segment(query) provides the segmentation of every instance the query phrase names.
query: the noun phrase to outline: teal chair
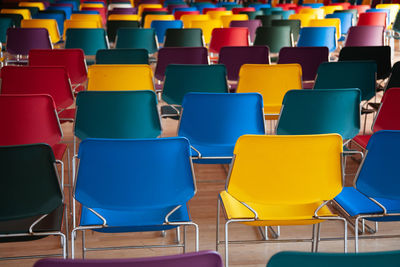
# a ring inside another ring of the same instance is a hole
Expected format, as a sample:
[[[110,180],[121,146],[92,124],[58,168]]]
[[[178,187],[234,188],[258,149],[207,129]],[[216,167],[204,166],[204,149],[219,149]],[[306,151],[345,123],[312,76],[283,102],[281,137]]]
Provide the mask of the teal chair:
[[[124,49],[102,49],[97,51],[96,56],[96,64],[149,64],[149,60],[148,51],[145,49]]]
[[[115,43],[115,48],[119,49],[120,48],[125,48],[146,49],[149,54],[153,54],[158,51],[158,43],[156,37],[155,30],[150,28],[151,29],[135,28],[118,28],[117,35]]]
[[[165,35],[164,43],[164,47],[200,47],[204,46],[203,36],[202,31],[201,29],[192,28],[182,29],[177,29],[171,28],[173,29],[167,29]]]
[[[395,267],[399,266],[400,258],[400,251],[373,252],[365,253],[318,253],[296,252],[287,251],[278,253],[271,257],[266,267],[290,267],[294,266],[301,267],[317,267],[321,266],[328,267],[353,267],[357,266],[370,267],[382,266],[389,267]]]
[[[12,18],[2,17],[0,17],[0,43],[6,43],[7,31],[7,29],[12,27],[15,26],[13,22]]]
[[[290,26],[292,35],[293,37],[293,42],[296,44],[299,37],[300,30],[301,26],[301,24],[300,20],[296,20],[294,19],[288,20],[282,19],[280,20],[272,20],[271,22],[271,26]]]
[[[138,28],[140,27],[140,23],[139,21],[119,20],[108,20],[106,24],[107,31],[107,35],[110,42],[113,43],[115,42],[115,39],[117,35],[117,32],[119,28],[127,27],[132,28]]]
[[[66,30],[66,35],[65,48],[81,48],[84,52],[85,56],[94,56],[98,50],[103,49],[108,49],[109,47],[108,41],[105,30],[100,28],[95,28],[91,29],[87,28],[71,28]]]

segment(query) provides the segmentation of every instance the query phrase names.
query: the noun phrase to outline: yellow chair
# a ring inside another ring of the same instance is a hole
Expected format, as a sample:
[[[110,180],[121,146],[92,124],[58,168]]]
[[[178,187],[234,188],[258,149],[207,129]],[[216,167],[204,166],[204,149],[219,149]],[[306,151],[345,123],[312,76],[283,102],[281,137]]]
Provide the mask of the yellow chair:
[[[206,14],[212,19],[220,19],[221,16],[228,16],[233,14],[232,11],[219,11],[211,10],[213,11],[208,11]]]
[[[64,23],[64,27],[63,38],[65,41],[65,37],[67,29],[72,28],[101,28],[101,26],[99,26],[98,21],[84,20],[65,20]]]
[[[221,20],[217,19],[211,19],[203,21],[196,20],[192,21],[190,28],[198,28],[202,29],[204,40],[205,43],[208,44],[210,43],[212,32],[214,28],[220,28],[222,27],[222,23]]]
[[[144,9],[147,8],[162,8],[164,7],[160,4],[140,4],[138,7],[138,14],[140,18],[142,14]]]
[[[96,21],[98,25],[98,28],[102,28],[103,25],[101,16],[98,14],[80,14],[74,13],[76,14],[71,14],[70,20],[78,20],[82,21],[83,20],[92,21]]]
[[[232,14],[234,15],[222,16],[221,15],[220,19],[222,22],[224,28],[229,28],[231,20],[232,21],[239,21],[248,20],[248,15],[246,14]]]
[[[80,10],[82,10],[82,8],[103,8],[105,7],[104,4],[100,3],[83,3],[81,4],[80,5]]]
[[[317,16],[314,14],[291,14],[289,17],[290,20],[300,20],[301,24],[301,27],[307,27],[309,26],[309,22],[314,19],[317,19]]]
[[[301,9],[299,13],[302,14],[312,14],[316,15],[316,19],[323,19],[325,17],[325,13],[324,9],[318,8],[319,9],[313,8],[304,8],[306,9]]]
[[[210,17],[206,14],[185,14],[181,16],[180,20],[182,20],[184,28],[191,28],[191,25],[193,21],[206,21],[210,19]]]
[[[324,11],[325,15],[329,14],[333,14],[336,10],[343,10],[343,6],[339,5],[333,5],[331,6],[325,6],[321,7]]]
[[[336,29],[336,36],[337,40],[339,40],[341,36],[341,24],[340,19],[336,18],[326,18],[328,19],[323,19],[311,20],[309,23],[309,27],[335,27]]]
[[[45,6],[43,2],[19,2],[18,6],[21,7],[35,7],[39,8],[40,12],[41,11],[45,10]]]
[[[380,9],[389,9],[390,11],[390,18],[392,24],[395,20],[397,14],[400,8],[400,5],[398,4],[379,4],[375,6],[377,7],[375,8]]]
[[[35,19],[25,20],[25,19],[21,21],[21,27],[24,28],[46,28],[48,31],[51,41],[53,44],[58,43],[61,39],[60,33],[59,32],[57,23],[55,19]]]
[[[347,251],[347,221],[334,213],[325,205],[341,192],[343,186],[342,181],[342,137],[338,134],[326,134],[324,135],[299,135],[283,136],[273,135],[246,135],[239,137],[234,149],[234,155],[227,182],[226,189],[219,194],[218,203],[217,226],[217,248],[220,243],[219,238],[219,227],[220,205],[224,211],[225,217],[225,266],[228,267],[228,244],[236,241],[229,241],[228,226],[234,222],[252,226],[306,225],[313,225],[313,232],[312,239],[303,241],[312,241],[312,251],[316,252],[318,248],[319,234],[319,223],[325,220],[341,220],[344,224],[344,250]],[[301,241],[298,239],[287,239],[281,241]]]
[[[165,14],[149,14],[145,16],[144,28],[151,28],[151,22],[154,20],[164,20],[168,21],[175,20],[175,19],[174,15],[168,14],[169,15]]]
[[[244,64],[240,69],[237,89],[237,93],[242,93],[257,92],[263,95],[264,103],[264,114],[266,115],[266,119],[271,120],[277,119],[280,112],[283,98],[286,92],[293,89],[302,89],[302,69],[300,64],[279,64],[275,65],[261,64]]]
[[[22,15],[23,19],[31,19],[31,13],[29,9],[1,9],[0,13],[5,14],[18,14]]]
[[[139,21],[139,16],[134,14],[112,14],[108,16],[108,20],[122,20],[135,21]]]
[[[130,64],[122,65],[96,65],[98,64],[89,66],[88,71],[88,81],[87,90],[98,91],[115,91],[138,90],[154,90],[154,82],[152,70],[149,65],[128,65]]]

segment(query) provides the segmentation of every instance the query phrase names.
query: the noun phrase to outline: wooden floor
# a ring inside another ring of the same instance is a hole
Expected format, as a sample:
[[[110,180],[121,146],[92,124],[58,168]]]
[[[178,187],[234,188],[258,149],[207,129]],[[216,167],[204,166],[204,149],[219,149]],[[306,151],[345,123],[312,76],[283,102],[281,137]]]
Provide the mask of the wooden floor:
[[[200,233],[200,250],[215,250],[216,228],[216,217],[217,195],[224,187],[227,174],[227,166],[219,165],[198,165],[194,165],[198,189],[196,196],[190,202],[190,209],[193,221],[199,225]],[[310,242],[302,243],[279,243],[240,245],[230,245],[230,266],[265,266],[269,258],[277,252],[288,250],[309,251],[311,247]],[[175,240],[175,231],[168,231],[166,237],[161,237],[159,232],[117,234],[103,234],[91,232],[87,232],[86,237],[87,246],[101,246],[140,245],[147,244],[170,243]],[[0,244],[0,257],[46,253],[58,253],[60,249],[60,239],[53,237],[49,237],[41,240],[32,242]],[[155,248],[151,249],[139,249],[87,252],[87,258],[118,258],[156,256],[182,253],[180,248]],[[400,250],[400,237],[391,239],[372,239],[360,241],[360,251]],[[256,228],[238,224],[232,224],[230,234],[230,240],[260,240],[261,236]],[[281,238],[310,238],[312,226],[293,226],[291,227],[281,227]],[[321,228],[321,237],[343,237],[342,223],[334,222],[324,222]],[[335,241],[325,241],[320,243],[320,251],[339,252],[343,251],[343,243],[340,239]],[[379,228],[379,234],[400,234],[399,223],[380,223]],[[346,186],[351,184],[358,166],[358,160],[349,160],[347,164]],[[172,120],[163,120],[163,136],[172,136],[176,135],[177,122]],[[32,266],[36,259],[0,261],[0,266]],[[73,132],[71,123],[66,123],[62,126],[64,133],[64,142],[68,143],[72,152],[72,140]],[[188,251],[194,251],[194,233],[192,228],[187,227]],[[77,258],[81,258],[81,236],[79,233],[77,245]],[[354,251],[354,243],[351,239],[348,244],[350,252]],[[369,117],[367,131],[368,131],[373,118]],[[219,252],[224,256],[224,249],[221,245]],[[349,227],[349,236],[353,237],[353,231]],[[221,239],[223,234],[222,224],[220,227]],[[68,188],[64,194],[68,197]],[[71,225],[71,219],[69,215],[69,222]]]

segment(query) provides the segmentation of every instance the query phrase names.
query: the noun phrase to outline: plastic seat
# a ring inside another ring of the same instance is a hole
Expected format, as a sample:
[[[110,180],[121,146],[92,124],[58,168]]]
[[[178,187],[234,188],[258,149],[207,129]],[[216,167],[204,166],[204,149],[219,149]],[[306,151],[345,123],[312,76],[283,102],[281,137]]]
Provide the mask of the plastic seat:
[[[220,11],[222,10],[211,10],[213,11],[208,11],[206,14],[212,19],[218,19],[218,21],[221,17],[222,16],[228,16],[233,14],[234,13],[230,10]]]
[[[108,5],[109,9],[108,11],[108,15],[115,14],[137,14],[137,8],[135,7],[126,7],[120,8],[116,7],[110,10],[111,7],[116,4],[111,3],[111,4]]]
[[[257,16],[262,15],[263,15],[263,13],[260,9],[259,11],[243,11],[239,13],[241,14],[245,14],[247,15],[249,20],[255,20]]]
[[[0,185],[3,189],[0,199],[4,206],[1,210],[0,215],[0,242],[32,241],[43,238],[47,236],[57,236],[61,238],[62,244],[62,254],[57,255],[41,255],[46,257],[55,256],[60,256],[67,257],[66,249],[68,240],[62,230],[62,224],[68,232],[65,219],[63,223],[64,209],[66,211],[64,204],[64,198],[61,189],[57,171],[54,167],[56,160],[50,146],[45,144],[28,144],[30,145],[8,146],[4,146],[0,147],[1,168],[4,176],[1,180]],[[5,257],[5,253],[2,253],[2,260],[22,258],[35,258],[35,256]],[[39,250],[43,253],[48,254],[48,251]]]
[[[291,90],[286,93],[282,103],[283,107],[278,122],[276,129],[276,134],[281,135],[298,135],[321,134],[336,133],[341,135],[344,140],[349,140],[356,136],[360,130],[360,111],[361,93],[359,89],[347,89],[327,90],[322,89],[318,90]]]
[[[189,93],[184,96],[182,107],[182,114],[178,131],[178,136],[187,137],[191,145],[194,163],[219,164],[228,164],[232,161],[234,147],[237,140],[241,135],[248,134],[254,134],[265,135],[264,123],[263,104],[262,95],[255,93],[244,94],[202,93]]]
[[[116,35],[119,28],[138,28],[140,27],[140,23],[139,21],[119,20],[108,20],[107,23],[107,35],[110,42],[113,43],[115,42]]]
[[[337,40],[339,41],[343,41],[345,40],[345,36],[352,25],[353,15],[352,13],[334,13],[332,14],[327,14],[325,18],[333,18],[340,19],[340,21],[341,37]]]
[[[271,15],[278,15],[282,16],[282,19],[287,20],[289,19],[290,15],[295,14],[295,11],[293,10],[273,10]]]
[[[187,203],[195,195],[196,187],[190,157],[190,148],[188,140],[184,138],[161,138],[159,139],[124,140],[106,139],[88,139],[81,142],[78,155],[79,163],[74,198],[78,202],[84,206],[80,214],[80,221],[72,231],[72,244],[71,255],[74,259],[75,240],[77,231],[93,230],[106,233],[156,231],[173,229],[179,226],[193,226],[195,230],[195,252],[199,247],[199,238],[198,227],[190,218]],[[157,163],[157,169],[152,162],[163,154],[163,160]],[[185,244],[179,243],[170,244],[171,246],[185,248]],[[179,166],[179,168],[171,168],[171,166]],[[74,210],[74,219],[77,212]]]
[[[96,64],[149,64],[149,60],[148,51],[145,49],[103,49],[97,51],[96,56]]]
[[[390,26],[392,22],[391,14],[390,9],[386,8],[375,8],[377,7],[366,10],[366,13],[385,13],[386,15],[386,26],[390,28]]]
[[[271,53],[278,53],[282,47],[289,47],[294,46],[290,26],[272,26],[270,27],[259,27],[256,32],[256,36],[255,38],[254,45],[265,45],[269,47]]]
[[[86,14],[72,13],[70,19],[73,20],[80,20],[78,21],[86,20],[93,21],[97,22],[98,26],[98,28],[101,28],[103,26],[103,22],[101,16],[98,14]]]
[[[175,20],[174,16],[172,15],[166,15],[150,14],[146,16],[144,23],[144,28],[151,28],[151,22],[155,20],[162,21],[166,20],[167,21],[171,21]]]
[[[303,27],[300,31],[300,35],[297,44],[298,47],[322,46],[327,46],[330,52],[335,51],[337,47],[336,28],[334,27]]]
[[[241,20],[235,21],[236,20],[232,21],[231,20],[230,27],[236,27],[247,28],[248,30],[251,43],[253,43],[255,39],[256,33],[257,28],[261,26],[262,25],[260,20]]]
[[[252,12],[256,11],[254,7],[241,7],[239,8],[234,8],[231,10],[233,14],[240,14],[242,12]]]
[[[182,20],[184,29],[185,28],[193,28],[191,25],[193,21],[205,21],[209,20],[209,16],[206,14],[185,14],[181,16],[180,20]]]
[[[80,29],[71,28],[66,31],[65,48],[79,48],[83,50],[86,56],[96,55],[97,50],[104,49],[108,49],[109,47],[108,41],[106,35],[105,30],[101,28],[97,29]]]
[[[40,9],[38,10],[42,10],[41,11],[45,9],[45,6],[43,2],[19,2],[18,5],[20,7],[36,7]]]
[[[135,14],[112,14],[108,16],[107,21],[117,20],[118,21],[122,20],[129,21],[139,21],[139,15]]]
[[[384,12],[367,12],[359,15],[359,20],[358,18],[357,26],[381,26],[385,28],[386,28],[386,23],[387,17],[386,19],[387,14]]]
[[[313,8],[309,9],[301,9],[299,13],[300,14],[312,14],[316,16],[315,20],[316,19],[323,19],[325,16],[325,12],[323,8]]]
[[[98,7],[93,6],[94,5],[98,5],[100,4],[96,4],[84,3],[82,7],[81,6],[81,11],[84,12],[96,12],[100,15],[101,19],[103,25],[105,25],[107,19],[106,12],[107,14],[107,10],[103,5],[102,7],[96,6]],[[92,6],[86,6],[88,5],[92,5]]]
[[[40,11],[32,18],[37,19],[52,19],[56,20],[59,34],[63,34],[64,30],[64,22],[66,18],[66,16],[64,12],[63,11],[53,10],[46,10],[44,11]]]
[[[234,15],[222,16],[221,15],[220,19],[222,22],[224,28],[226,28],[230,27],[231,20],[232,21],[239,21],[248,20],[248,16],[245,14],[232,14]]]
[[[337,134],[328,134],[326,135],[305,135],[285,136],[263,135],[246,135],[239,137],[234,149],[234,159],[227,180],[226,189],[219,193],[217,217],[217,248],[220,243],[219,234],[220,204],[224,212],[225,218],[225,266],[229,266],[229,224],[238,223],[254,226],[301,225],[313,225],[312,249],[313,252],[317,251],[319,239],[318,224],[326,220],[339,220],[344,222],[344,251],[347,252],[347,225],[346,220],[331,212],[327,206],[327,202],[339,194],[342,189],[342,138]],[[295,239],[286,239],[285,241],[300,241]]]
[[[301,75],[301,65],[297,64],[280,64],[276,65],[258,64],[245,64],[240,68],[237,93],[257,92],[263,95],[264,103],[264,111],[266,118],[272,120],[277,119],[280,112],[283,98],[287,91],[293,89],[302,89]]]
[[[58,3],[52,3],[50,7],[49,7],[44,11],[55,11],[62,12],[64,15],[66,19],[70,19],[70,17],[73,11],[73,7],[72,6],[68,4]]]
[[[23,16],[19,14],[12,14],[0,13],[0,18],[8,18],[12,19],[13,26],[14,24],[15,26],[16,27],[20,27],[20,24],[23,19]]]
[[[367,152],[357,173],[354,187],[345,187],[339,195],[335,197],[335,201],[350,217],[355,219],[355,251],[358,252],[358,222],[365,219],[373,221],[399,221],[400,197],[398,193],[397,170],[398,154],[394,152],[399,148],[400,131],[380,131],[373,134],[369,140],[366,148]]]
[[[92,29],[101,28],[98,23],[98,22],[90,20],[65,20],[64,23],[64,27],[63,38],[65,41],[66,37],[66,31],[69,29]]]
[[[300,20],[301,24],[301,27],[308,27],[309,25],[309,21],[317,18],[315,14],[293,14],[289,16],[289,20]]]
[[[128,265],[146,267],[156,267],[161,265],[165,267],[182,267],[186,266],[199,267],[223,267],[223,263],[221,257],[218,253],[211,251],[201,251],[199,252],[188,253],[176,255],[143,258],[121,259],[109,259],[95,260],[91,259],[79,260],[80,259],[70,260],[42,259],[35,263],[34,267],[48,267],[57,266],[74,267],[80,266],[93,267],[97,266],[102,267],[111,267],[109,266],[122,267]]]
[[[320,8],[324,9],[324,11],[325,15],[332,14],[337,10],[343,10],[343,6],[337,5],[333,5],[329,6],[324,6]]]
[[[15,25],[13,22],[12,18],[2,17],[0,17],[0,43],[6,44],[7,29],[10,28],[14,27]]]
[[[274,15],[270,14],[272,15],[266,15],[256,16],[256,20],[257,19],[261,20],[263,28],[264,27],[270,27],[272,24],[272,20],[279,20],[283,19],[282,16],[283,15]]]
[[[164,47],[200,47],[204,46],[203,38],[201,29],[167,29],[165,35],[164,43]]]
[[[387,3],[383,3],[381,4],[377,4],[375,8],[378,9],[389,9],[390,15],[390,23],[393,23],[398,12],[400,7],[399,6],[398,4],[392,3],[394,4]]]
[[[247,28],[215,28],[212,32],[211,38],[209,46],[209,51],[212,53],[218,53],[222,47],[231,46],[249,46],[249,34]]]
[[[384,27],[380,26],[354,26],[349,29],[345,42],[344,46],[383,46],[384,44]]]
[[[0,10],[0,13],[5,14],[18,14],[22,15],[23,19],[31,19],[31,11],[30,13],[29,9],[10,9],[4,8]]]
[[[164,43],[165,35],[167,29],[171,28],[175,28],[179,29],[183,28],[183,22],[179,20],[153,20],[151,23],[151,28],[153,28],[155,30],[157,38],[159,43]]]
[[[56,20],[52,19],[31,19],[29,20],[22,20],[21,23],[21,27],[24,28],[45,28],[48,30],[52,44],[57,43],[62,39],[58,30],[58,26]]]
[[[191,22],[191,28],[195,28],[203,30],[202,31],[205,44],[209,44],[211,39],[212,33],[212,31],[216,28],[222,28],[222,24],[221,20],[217,19],[208,19],[210,20],[199,21],[195,20]]]
[[[149,54],[153,54],[158,51],[158,43],[156,38],[155,29],[131,28],[119,28],[117,32],[115,43],[115,48],[122,48],[126,49],[129,48],[142,49],[146,49]]]
[[[338,41],[341,37],[341,26],[340,19],[334,18],[324,18],[326,19],[311,20],[309,23],[309,27],[335,27],[336,29],[336,38]]]

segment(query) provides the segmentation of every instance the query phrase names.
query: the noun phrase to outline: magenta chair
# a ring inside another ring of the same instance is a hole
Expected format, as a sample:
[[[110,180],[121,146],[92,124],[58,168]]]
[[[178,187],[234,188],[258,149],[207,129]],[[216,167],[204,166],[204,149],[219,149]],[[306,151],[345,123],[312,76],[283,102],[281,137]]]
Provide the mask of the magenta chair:
[[[384,44],[384,27],[382,26],[354,26],[349,29],[345,42],[344,46],[383,46]]]

